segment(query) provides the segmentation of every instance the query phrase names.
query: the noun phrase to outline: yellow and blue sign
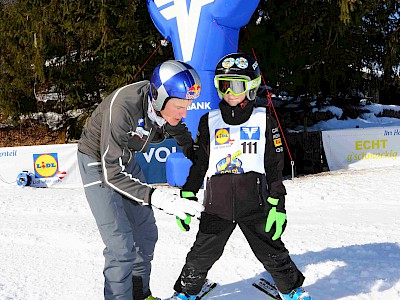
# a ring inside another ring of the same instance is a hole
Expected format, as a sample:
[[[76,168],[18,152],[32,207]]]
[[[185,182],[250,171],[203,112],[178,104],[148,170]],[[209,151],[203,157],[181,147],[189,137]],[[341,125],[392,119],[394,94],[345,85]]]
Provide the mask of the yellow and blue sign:
[[[215,144],[218,145],[228,144],[230,140],[230,129],[228,128],[221,128],[215,130]]]
[[[35,175],[36,178],[46,178],[53,177],[57,174],[58,170],[58,158],[57,153],[46,153],[44,154],[33,154],[34,167]]]

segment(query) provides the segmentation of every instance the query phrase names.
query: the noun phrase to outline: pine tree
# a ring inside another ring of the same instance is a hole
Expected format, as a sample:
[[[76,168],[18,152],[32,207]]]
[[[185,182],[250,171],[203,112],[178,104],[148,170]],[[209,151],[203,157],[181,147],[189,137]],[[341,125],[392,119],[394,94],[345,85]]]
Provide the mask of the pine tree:
[[[372,85],[373,80],[366,82],[364,70],[378,64],[389,71],[385,81],[390,84],[394,83],[393,68],[399,66],[398,44],[399,12],[399,3],[395,1],[372,1],[366,2],[344,0],[318,1],[292,0],[272,1],[261,1],[257,12],[247,27],[247,31],[251,33],[250,44],[243,33],[240,47],[246,51],[252,51],[250,48],[252,44],[260,62],[268,84],[272,86],[279,86],[278,93],[280,89],[288,91],[293,95],[326,95],[351,94],[351,90],[362,90],[366,84]]]
[[[0,107],[5,115],[14,115],[36,110],[36,99],[48,99],[51,95],[57,98],[55,109],[59,112],[80,108],[89,108],[104,98],[109,93],[116,88],[129,83],[147,78],[156,64],[163,60],[173,57],[171,47],[161,47],[150,63],[134,78],[139,69],[160,42],[162,38],[152,24],[145,2],[140,0],[111,2],[101,1],[48,1],[24,0],[12,5],[5,5],[1,11],[0,30],[1,48],[0,56],[2,68]]]

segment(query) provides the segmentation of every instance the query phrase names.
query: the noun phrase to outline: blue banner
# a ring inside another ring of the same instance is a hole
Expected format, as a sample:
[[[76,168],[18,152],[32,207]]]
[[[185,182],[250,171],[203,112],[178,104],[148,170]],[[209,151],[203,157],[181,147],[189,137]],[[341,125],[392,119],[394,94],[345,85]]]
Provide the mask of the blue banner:
[[[136,152],[136,159],[143,171],[147,181],[147,183],[151,184],[156,183],[167,183],[166,172],[166,165],[167,157],[172,153],[178,152],[182,152],[182,149],[179,147],[174,139],[168,139],[163,142],[159,144],[151,144],[147,152],[146,153]]]
[[[185,121],[193,137],[196,135],[199,121],[202,115],[213,109],[217,108],[220,101],[214,85],[214,70],[219,60],[228,53],[237,52],[240,28],[247,24],[258,5],[260,0],[151,0],[146,0],[148,9],[152,19],[159,32],[172,43],[175,59],[189,63],[199,74],[202,84],[200,97],[196,99],[188,109],[187,117]],[[159,155],[167,155],[167,148],[169,153],[182,151],[174,142],[170,140],[156,146],[152,146],[146,154],[138,156],[143,170],[149,183],[167,183],[166,174],[165,158]],[[180,164],[180,160],[176,159],[171,163]]]
[[[185,122],[194,137],[197,133],[199,118],[210,110],[218,107],[219,100],[213,81],[215,67],[219,60],[228,53],[237,52],[240,28],[248,23],[258,4],[259,0],[174,0],[147,0],[148,9],[152,19],[159,32],[172,43],[175,59],[189,63],[198,73],[202,81],[201,94],[193,103],[188,112]]]

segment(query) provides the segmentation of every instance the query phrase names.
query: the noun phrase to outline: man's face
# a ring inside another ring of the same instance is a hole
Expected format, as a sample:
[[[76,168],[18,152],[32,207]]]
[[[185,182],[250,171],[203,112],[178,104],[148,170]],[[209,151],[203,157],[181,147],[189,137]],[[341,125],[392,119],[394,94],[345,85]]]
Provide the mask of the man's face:
[[[186,118],[187,112],[187,108],[192,104],[192,100],[188,100],[176,98],[170,98],[166,104],[164,109],[160,111],[161,116],[172,126],[176,126],[182,118]]]

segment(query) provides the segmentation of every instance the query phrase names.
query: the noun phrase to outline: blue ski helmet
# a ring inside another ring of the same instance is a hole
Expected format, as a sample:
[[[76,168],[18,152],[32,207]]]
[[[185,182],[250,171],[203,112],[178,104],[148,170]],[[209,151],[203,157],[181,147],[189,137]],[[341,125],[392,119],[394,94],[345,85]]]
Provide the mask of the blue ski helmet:
[[[189,100],[193,100],[199,97],[201,88],[201,83],[200,78],[196,71],[188,64],[180,61],[173,60],[169,60],[159,64],[154,70],[150,82],[150,94],[153,106],[156,111],[161,111],[169,98],[176,98]]]

